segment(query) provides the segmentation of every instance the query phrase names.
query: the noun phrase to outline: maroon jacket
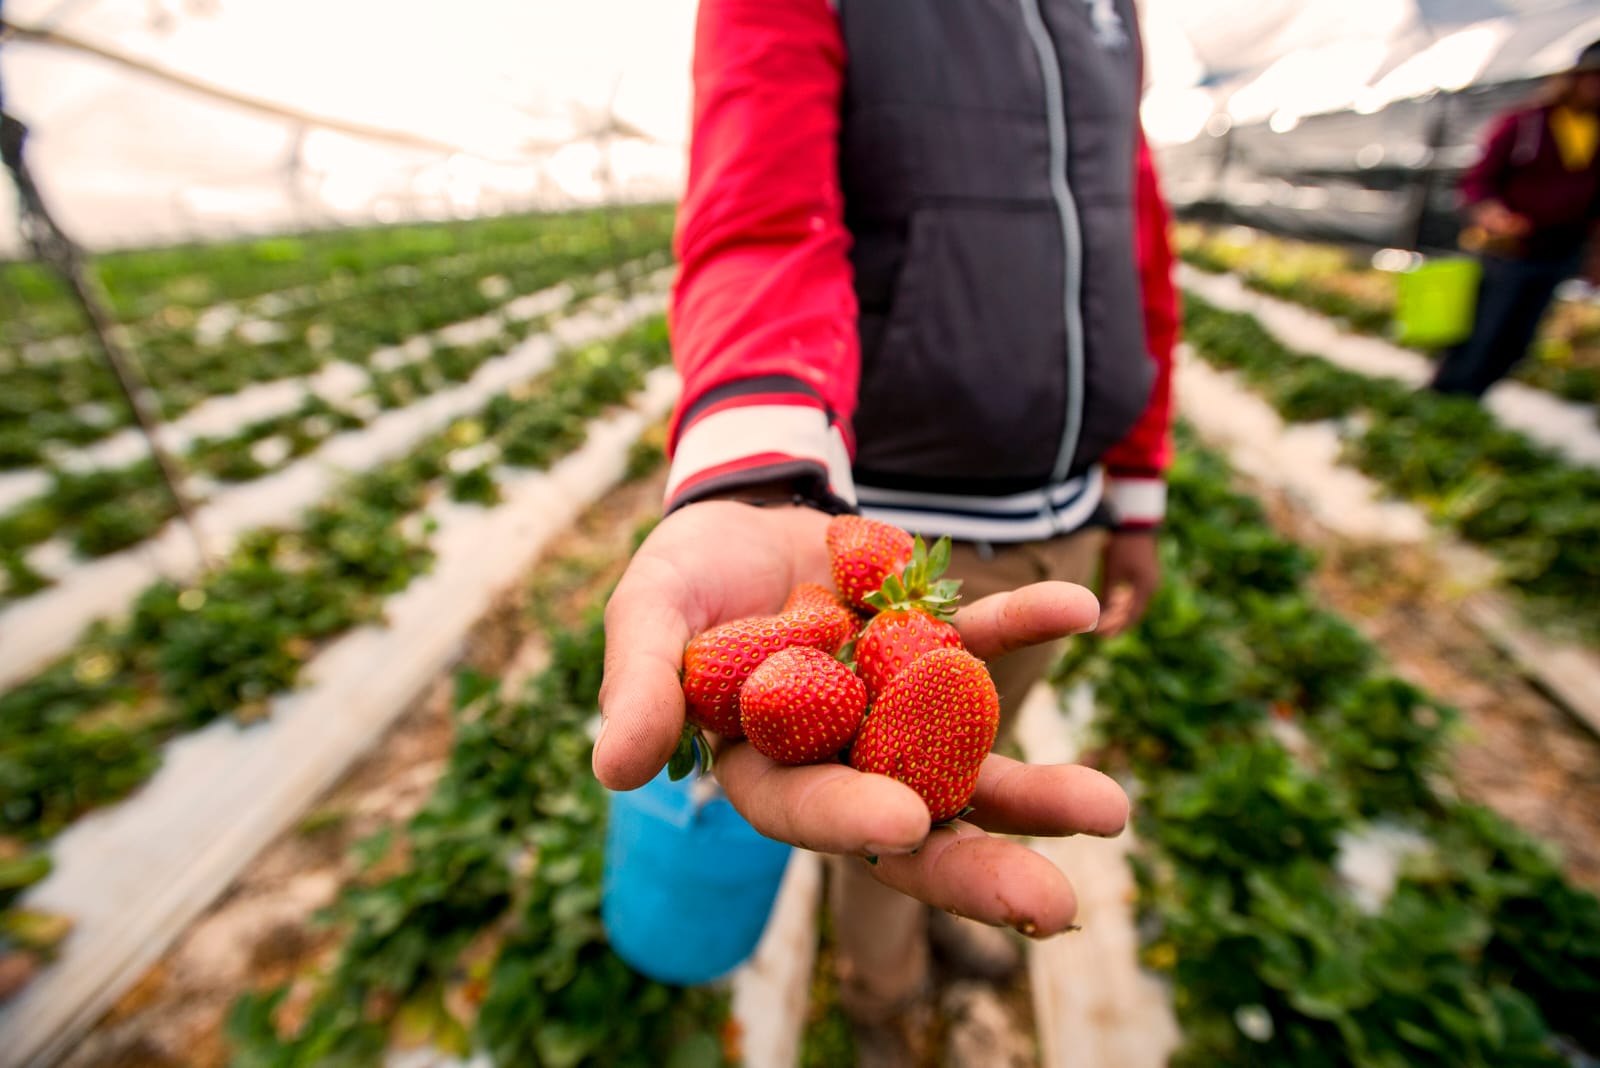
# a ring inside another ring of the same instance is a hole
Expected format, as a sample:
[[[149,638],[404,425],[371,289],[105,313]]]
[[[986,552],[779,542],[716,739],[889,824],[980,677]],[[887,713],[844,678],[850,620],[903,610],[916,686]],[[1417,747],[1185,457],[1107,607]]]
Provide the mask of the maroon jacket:
[[[1549,124],[1550,105],[1541,105],[1515,110],[1501,117],[1494,125],[1477,163],[1464,174],[1460,188],[1467,207],[1488,200],[1497,200],[1511,210],[1529,219],[1534,229],[1524,245],[1529,258],[1560,258],[1577,252],[1584,244],[1591,228],[1600,217],[1600,151],[1587,168],[1575,171],[1567,169]]]

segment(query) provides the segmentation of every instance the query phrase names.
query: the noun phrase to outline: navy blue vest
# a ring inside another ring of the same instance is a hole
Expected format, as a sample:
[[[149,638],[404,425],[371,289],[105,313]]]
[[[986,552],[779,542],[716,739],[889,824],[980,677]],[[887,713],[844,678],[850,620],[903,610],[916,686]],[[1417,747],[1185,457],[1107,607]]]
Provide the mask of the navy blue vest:
[[[1084,471],[1131,428],[1146,404],[1153,371],[1143,333],[1134,244],[1135,137],[1142,62],[1131,0],[841,0],[838,6],[849,60],[842,125],[841,175],[860,312],[862,378],[856,419],[858,484],[903,490],[996,496],[1056,485]]]

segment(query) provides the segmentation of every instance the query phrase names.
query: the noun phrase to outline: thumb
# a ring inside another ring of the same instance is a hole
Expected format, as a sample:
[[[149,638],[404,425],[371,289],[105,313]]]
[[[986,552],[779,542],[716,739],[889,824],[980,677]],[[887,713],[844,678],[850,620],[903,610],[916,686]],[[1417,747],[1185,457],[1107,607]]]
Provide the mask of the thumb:
[[[637,555],[612,595],[605,612],[605,655],[599,700],[602,725],[591,756],[595,775],[606,788],[621,790],[638,788],[655,776],[671,756],[681,734],[685,709],[680,680],[682,653],[692,631],[683,612],[672,569]]]

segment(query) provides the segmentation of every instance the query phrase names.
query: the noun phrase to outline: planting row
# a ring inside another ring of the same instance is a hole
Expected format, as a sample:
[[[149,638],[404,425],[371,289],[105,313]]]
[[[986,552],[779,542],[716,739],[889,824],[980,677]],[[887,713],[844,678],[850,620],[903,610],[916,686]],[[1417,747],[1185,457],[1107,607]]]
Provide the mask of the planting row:
[[[333,436],[362,427],[381,411],[405,407],[425,396],[465,383],[487,362],[508,352],[523,338],[546,327],[547,319],[504,316],[492,323],[495,334],[455,345],[436,338],[421,347],[421,353],[391,350],[397,358],[360,371],[367,385],[339,403],[309,393],[298,407],[247,424],[231,435],[198,438],[189,444],[184,466],[214,483],[235,484],[257,479],[311,452]],[[0,516],[0,603],[26,596],[50,584],[28,561],[27,550],[55,538],[63,538],[80,557],[101,557],[147,539],[177,514],[176,505],[149,459],[128,465],[97,470],[54,470],[43,494]]]
[[[427,439],[403,459],[356,478],[302,516],[297,528],[261,530],[244,536],[222,566],[190,587],[163,581],[143,593],[126,623],[98,626],[65,656],[35,677],[0,696],[0,859],[12,853],[18,876],[0,880],[0,910],[11,904],[22,888],[45,874],[37,849],[23,852],[23,844],[40,843],[87,810],[113,800],[149,778],[167,739],[224,715],[257,716],[272,696],[294,686],[306,664],[326,642],[358,623],[380,617],[384,598],[406,587],[431,561],[425,505],[438,492],[462,500],[494,502],[496,466],[543,468],[583,443],[588,420],[637,391],[648,371],[669,359],[664,322],[658,317],[613,341],[565,352],[548,374],[493,398],[483,411]]]
[[[243,1068],[383,1064],[390,1046],[428,1044],[446,1054],[482,1053],[494,1064],[557,1068],[591,1066],[719,1066],[727,1063],[722,1037],[728,1016],[727,996],[718,990],[669,988],[638,976],[609,949],[599,918],[605,794],[589,772],[588,725],[597,703],[603,641],[597,609],[582,627],[549,635],[551,665],[514,701],[500,697],[495,681],[467,675],[458,680],[458,726],[447,770],[420,814],[393,834],[383,833],[362,848],[369,866],[382,861],[385,873],[347,890],[328,914],[345,936],[336,962],[314,980],[314,991],[289,1023],[282,1013],[287,987],[247,996],[235,1006],[229,1023],[235,1063]]]
[[[1210,363],[1237,371],[1291,422],[1343,419],[1348,459],[1397,495],[1415,501],[1436,521],[1488,549],[1500,560],[1503,580],[1549,609],[1550,619],[1592,641],[1600,634],[1600,609],[1589,592],[1600,588],[1600,544],[1593,535],[1600,527],[1600,472],[1574,467],[1504,427],[1472,400],[1412,390],[1401,383],[1345,370],[1320,357],[1288,349],[1249,315],[1222,311],[1188,293],[1185,302],[1185,331],[1195,351]]]
[[[1566,882],[1552,853],[1485,809],[1457,801],[1447,770],[1453,713],[1425,693],[1388,673],[1369,644],[1347,622],[1319,608],[1307,585],[1313,557],[1274,534],[1257,502],[1231,490],[1227,465],[1187,440],[1171,476],[1170,522],[1162,547],[1167,578],[1139,629],[1113,640],[1079,645],[1063,664],[1062,677],[1094,684],[1104,740],[1136,777],[1145,965],[1170,975],[1185,1042],[1173,1065],[1393,1066],[1562,1066],[1574,1048],[1600,1053],[1600,901]],[[1394,866],[1363,862],[1382,853]]]
[[[237,310],[268,313],[275,308],[314,302],[371,279],[445,258],[538,244],[549,239],[551,219],[569,219],[584,227],[604,225],[607,211],[620,233],[642,224],[670,228],[671,210],[657,205],[619,205],[607,209],[510,215],[464,220],[367,226],[164,248],[109,252],[94,257],[94,267],[121,323],[158,326],[175,312],[198,312],[217,305],[244,305]],[[58,276],[38,263],[0,264],[0,306],[16,312],[0,321],[0,348],[80,333],[84,325]]]
[[[1379,335],[1392,334],[1397,285],[1395,272],[1375,269],[1361,257],[1346,249],[1267,236],[1243,229],[1217,230],[1185,223],[1174,230],[1179,256],[1193,267],[1210,272],[1235,274],[1251,289],[1314,309],[1340,320],[1358,332]],[[1558,301],[1545,320],[1535,347],[1513,376],[1525,382],[1576,401],[1600,403],[1600,306],[1586,301]]]
[[[1273,534],[1256,503],[1229,490],[1227,467],[1188,443],[1172,478],[1171,534],[1164,547],[1170,580],[1141,630],[1095,647],[1084,643],[1063,666],[1064,677],[1094,681],[1107,716],[1106,739],[1139,777],[1145,854],[1139,865],[1148,965],[1173,975],[1186,1043],[1175,1064],[1563,1066],[1571,1049],[1598,1047],[1591,1002],[1600,989],[1600,902],[1569,885],[1545,850],[1482,809],[1456,802],[1443,776],[1452,713],[1379,667],[1374,652],[1349,625],[1317,608],[1304,587],[1313,559]],[[446,776],[423,812],[398,834],[379,836],[366,851],[388,874],[346,893],[330,915],[347,937],[342,952],[289,1022],[282,1012],[286,988],[245,998],[232,1014],[237,1063],[274,1068],[325,1063],[378,1064],[397,1039],[510,1065],[687,1063],[690,1050],[714,1065],[721,1055],[711,1033],[724,1011],[704,993],[673,993],[635,977],[606,949],[598,921],[601,795],[586,771],[589,744],[581,729],[595,707],[602,643],[595,625],[556,639],[553,665],[521,703],[500,701],[488,680],[463,679],[461,733]],[[1404,857],[1389,885],[1353,884],[1345,874],[1363,843],[1390,843]],[[630,1008],[609,1026],[605,1006]]]
[[[248,320],[223,337],[200,340],[192,329],[144,338],[137,350],[160,414],[171,419],[205,399],[256,383],[307,374],[336,360],[365,366],[375,350],[452,323],[497,311],[511,297],[666,249],[670,237],[666,209],[652,209],[607,222],[596,213],[542,217],[539,228],[516,243],[466,257],[452,257],[365,285],[286,311],[271,320]],[[13,360],[5,370],[8,388],[0,399],[0,469],[30,466],[49,459],[54,449],[96,441],[131,422],[111,374],[97,358],[84,354],[45,361]],[[482,220],[462,227],[494,227],[498,220]]]

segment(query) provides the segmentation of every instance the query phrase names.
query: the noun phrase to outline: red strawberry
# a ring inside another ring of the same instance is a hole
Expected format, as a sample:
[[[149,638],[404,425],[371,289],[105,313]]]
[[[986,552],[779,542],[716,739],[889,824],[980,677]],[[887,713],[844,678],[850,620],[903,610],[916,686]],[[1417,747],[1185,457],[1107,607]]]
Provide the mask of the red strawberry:
[[[962,812],[975,790],[979,768],[993,746],[999,720],[999,703],[996,690],[982,662],[963,649],[941,648],[925,653],[887,685],[865,721],[851,749],[848,762],[859,771],[889,775],[911,787],[926,801],[934,823],[945,821]]]
[[[834,592],[817,583],[800,583],[793,588],[783,606],[782,611],[787,612],[807,607],[816,608],[837,608],[850,611],[849,606]]]
[[[838,645],[829,652],[837,652],[856,636],[861,626],[862,618],[836,594],[822,585],[814,583],[801,583],[791,591],[782,608],[782,612],[787,613],[804,609],[810,609],[822,612],[837,623],[841,636]]]
[[[862,680],[832,656],[811,647],[792,647],[773,654],[751,674],[740,689],[738,704],[744,733],[756,749],[781,764],[811,764],[829,760],[848,745],[859,729],[866,707],[866,687]]]
[[[918,608],[892,608],[880,612],[870,620],[857,639],[855,649],[856,671],[866,683],[869,700],[875,702],[886,685],[923,654],[937,648],[963,648],[960,637],[954,625]]]
[[[887,577],[898,572],[910,562],[914,547],[911,535],[897,527],[863,517],[846,515],[836,517],[830,521],[825,534],[835,584],[845,601],[857,608],[865,607],[866,597],[880,588]]]
[[[869,699],[875,701],[885,685],[921,655],[936,648],[963,648],[959,634],[948,621],[958,599],[959,582],[940,578],[950,562],[951,548],[949,538],[940,538],[930,551],[919,536],[913,539],[913,554],[901,572],[886,576],[879,589],[867,595],[866,604],[877,612],[857,639],[854,652],[856,668],[868,685]]]
[[[843,613],[817,609],[804,609],[773,616],[750,617],[713,627],[692,639],[685,648],[683,662],[683,687],[688,707],[687,716],[690,723],[732,738],[743,737],[737,704],[739,687],[766,658],[779,650],[798,645],[820,649],[831,655],[844,645],[853,634],[854,622],[841,619]]]

